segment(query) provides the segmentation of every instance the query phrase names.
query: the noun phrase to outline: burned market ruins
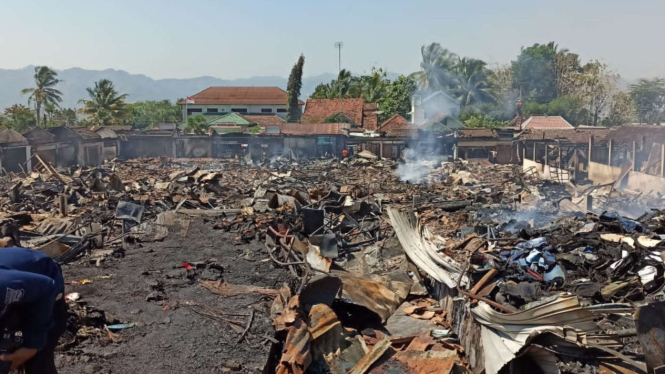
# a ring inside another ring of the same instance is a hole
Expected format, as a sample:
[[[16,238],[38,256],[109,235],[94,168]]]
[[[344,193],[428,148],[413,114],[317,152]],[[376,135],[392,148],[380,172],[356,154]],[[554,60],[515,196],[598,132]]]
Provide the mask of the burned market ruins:
[[[162,124],[148,131],[125,126],[36,128],[22,134],[10,129],[0,132],[2,247],[21,246],[44,252],[63,267],[69,311],[66,331],[58,343],[56,362],[61,373],[260,372],[269,374],[336,373],[654,373],[665,368],[665,210],[665,127],[632,124],[615,128],[575,128],[561,117],[517,117],[503,129],[467,129],[454,113],[424,113],[415,99],[411,122],[396,114],[379,124],[376,104],[359,99],[308,99],[300,123],[286,123],[281,116],[236,112],[206,116],[208,134],[189,134],[176,124]],[[192,104],[187,115],[203,109]]]

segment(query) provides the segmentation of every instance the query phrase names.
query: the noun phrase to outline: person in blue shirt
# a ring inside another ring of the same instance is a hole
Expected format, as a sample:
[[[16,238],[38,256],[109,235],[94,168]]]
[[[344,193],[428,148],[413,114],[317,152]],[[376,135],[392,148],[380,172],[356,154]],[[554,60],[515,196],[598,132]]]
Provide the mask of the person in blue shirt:
[[[15,247],[11,248],[0,248],[0,329],[10,328],[23,333],[23,345],[16,350],[0,354],[0,361],[10,365],[12,370],[23,366],[26,374],[55,374],[54,351],[60,337],[66,329],[67,313],[67,305],[64,299],[64,281],[60,267],[56,262],[40,251]],[[2,326],[3,322],[13,326]]]

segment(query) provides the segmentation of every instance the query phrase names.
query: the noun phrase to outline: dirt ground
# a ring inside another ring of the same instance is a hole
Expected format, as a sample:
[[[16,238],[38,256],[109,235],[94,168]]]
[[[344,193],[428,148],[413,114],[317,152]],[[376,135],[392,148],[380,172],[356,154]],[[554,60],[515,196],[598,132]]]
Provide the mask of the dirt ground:
[[[105,312],[107,320],[115,318],[123,323],[135,323],[134,327],[117,332],[120,342],[112,342],[107,339],[88,339],[67,350],[57,353],[56,364],[61,374],[96,373],[133,374],[182,373],[259,372],[263,370],[271,343],[266,337],[273,338],[274,332],[269,314],[271,300],[259,294],[225,297],[215,295],[200,285],[199,280],[211,276],[200,272],[191,279],[187,277],[187,270],[178,267],[184,262],[215,261],[223,266],[223,280],[229,283],[278,288],[289,279],[286,271],[274,267],[272,261],[263,261],[267,256],[261,252],[263,242],[255,241],[250,244],[237,245],[232,236],[213,229],[213,223],[199,219],[193,220],[185,236],[170,235],[162,242],[140,243],[128,245],[124,258],[109,258],[99,267],[87,262],[72,263],[63,267],[66,282],[88,279],[93,283],[68,285],[66,293],[79,292],[82,301]],[[194,313],[189,303],[211,306],[239,316],[228,317],[244,328],[249,318],[250,309],[255,309],[254,318],[245,340],[238,343],[240,334],[234,331],[227,323]],[[145,301],[148,295],[160,287],[168,299],[163,301]]]

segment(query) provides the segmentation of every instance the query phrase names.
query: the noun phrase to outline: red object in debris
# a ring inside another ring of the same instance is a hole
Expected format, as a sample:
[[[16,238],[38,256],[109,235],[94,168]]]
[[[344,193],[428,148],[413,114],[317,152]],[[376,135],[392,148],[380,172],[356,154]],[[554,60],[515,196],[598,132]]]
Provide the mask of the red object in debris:
[[[344,149],[342,152],[342,155],[344,158],[348,157],[349,153],[348,149]]]
[[[189,263],[185,262],[184,262],[179,266],[186,268],[186,270],[192,270],[193,268]]]
[[[536,273],[529,269],[527,269],[527,271],[530,275],[534,276],[537,280],[542,281],[543,281],[543,278]]]

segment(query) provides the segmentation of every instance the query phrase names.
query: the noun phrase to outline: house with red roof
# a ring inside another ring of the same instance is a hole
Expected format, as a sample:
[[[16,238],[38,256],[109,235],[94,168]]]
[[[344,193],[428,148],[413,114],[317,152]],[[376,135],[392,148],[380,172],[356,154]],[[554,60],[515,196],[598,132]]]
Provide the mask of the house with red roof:
[[[308,99],[302,116],[300,122],[313,124],[317,123],[336,122],[343,122],[350,123],[353,127],[362,129],[368,131],[373,131],[377,129],[378,125],[378,104],[374,103],[365,103],[363,98],[348,98],[346,99]]]
[[[214,87],[210,87],[198,93],[181,100],[176,103],[181,106],[183,113],[183,117],[192,115],[205,114],[219,115],[229,113],[268,115],[277,115],[283,118],[286,116],[288,96],[287,92],[278,87],[239,87],[218,86]],[[299,105],[302,111],[303,102],[299,100]]]
[[[380,124],[376,131],[383,133],[390,137],[413,137],[418,135],[418,127],[415,126],[409,121],[400,115],[396,114]]]
[[[573,129],[574,127],[566,120],[560,116],[532,116],[528,117],[520,116],[516,116],[506,128],[511,128],[519,131],[529,129],[545,130],[546,129]]]

